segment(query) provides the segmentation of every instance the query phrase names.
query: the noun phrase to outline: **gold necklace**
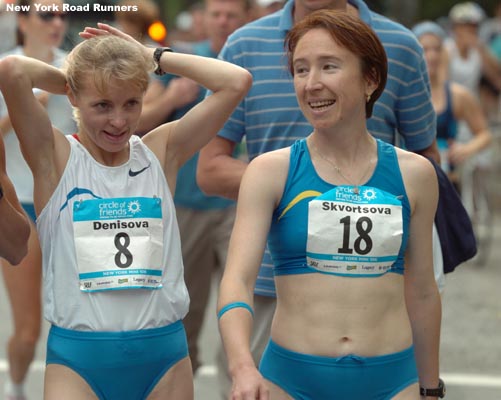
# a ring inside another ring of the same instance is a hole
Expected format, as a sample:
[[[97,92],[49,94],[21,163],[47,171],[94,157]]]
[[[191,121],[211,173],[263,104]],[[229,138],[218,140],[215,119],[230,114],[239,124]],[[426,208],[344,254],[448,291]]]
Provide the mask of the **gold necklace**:
[[[307,140],[314,152],[333,167],[336,172],[348,183],[353,187],[353,193],[358,195],[360,191],[359,188],[360,184],[355,183],[344,175],[340,167],[331,160],[325,156],[318,150],[316,146],[313,142],[310,136]],[[373,162],[369,161],[368,165],[363,174],[358,180],[358,181],[362,182],[365,177],[368,173]]]

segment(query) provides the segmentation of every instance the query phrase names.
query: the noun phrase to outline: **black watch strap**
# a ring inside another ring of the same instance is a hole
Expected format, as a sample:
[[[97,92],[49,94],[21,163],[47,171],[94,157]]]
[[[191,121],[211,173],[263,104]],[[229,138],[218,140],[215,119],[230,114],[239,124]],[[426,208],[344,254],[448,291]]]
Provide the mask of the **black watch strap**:
[[[3,192],[2,186],[0,184],[0,201],[2,199],[4,195]]]
[[[154,72],[157,75],[164,75],[165,71],[162,70],[160,66],[160,59],[163,53],[166,52],[173,52],[172,48],[166,47],[158,47],[160,48],[156,48],[153,54],[153,58],[155,62],[157,65],[157,67]]]
[[[426,397],[437,397],[441,398],[445,397],[446,390],[445,387],[444,381],[441,379],[439,379],[439,384],[437,388],[426,388],[420,387],[420,395]]]

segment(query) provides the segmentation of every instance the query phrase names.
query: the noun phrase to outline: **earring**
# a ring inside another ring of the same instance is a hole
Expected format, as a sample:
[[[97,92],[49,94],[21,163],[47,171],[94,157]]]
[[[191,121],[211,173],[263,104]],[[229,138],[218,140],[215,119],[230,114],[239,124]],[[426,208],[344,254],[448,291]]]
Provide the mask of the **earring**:
[[[366,99],[367,104],[369,102],[371,98],[371,94],[367,94]]]

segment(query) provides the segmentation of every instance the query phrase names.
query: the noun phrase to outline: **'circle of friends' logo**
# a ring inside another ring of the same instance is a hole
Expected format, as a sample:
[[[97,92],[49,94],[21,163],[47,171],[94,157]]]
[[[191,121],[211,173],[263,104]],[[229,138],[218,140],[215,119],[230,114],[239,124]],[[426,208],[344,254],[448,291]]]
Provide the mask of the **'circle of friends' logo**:
[[[135,200],[134,201],[130,201],[128,204],[128,211],[133,214],[135,214],[141,211],[141,207],[139,201]]]
[[[365,199],[369,201],[374,200],[376,197],[376,193],[374,189],[366,189],[363,193],[364,200]]]

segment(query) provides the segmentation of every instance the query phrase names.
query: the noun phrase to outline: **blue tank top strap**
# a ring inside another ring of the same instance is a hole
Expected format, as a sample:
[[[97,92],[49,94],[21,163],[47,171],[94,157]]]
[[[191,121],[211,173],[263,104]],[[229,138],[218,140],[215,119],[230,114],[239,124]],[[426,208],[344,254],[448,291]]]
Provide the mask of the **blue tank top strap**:
[[[405,192],[405,188],[403,183],[403,179],[399,167],[397,154],[394,146],[376,138],[378,150],[378,158],[377,165],[371,177],[366,185],[377,187],[382,187],[387,191],[394,193],[392,189],[397,192]],[[390,183],[387,178],[387,177],[392,175],[398,175],[398,179],[392,179]]]
[[[318,185],[317,179],[316,175],[311,175],[311,170],[313,166],[307,146],[306,138],[295,141],[290,147],[289,167],[288,174],[283,193],[282,198],[278,206],[274,212],[274,220],[278,220],[284,211],[294,200],[295,194],[293,195],[295,185],[301,179],[301,185],[308,186],[308,184]]]
[[[309,160],[309,153],[307,148],[306,139],[300,139],[293,143],[290,149],[290,158],[288,175],[286,183],[284,190],[284,194],[287,193],[288,186],[291,184],[295,177],[302,174],[309,163],[304,161],[305,155]],[[311,162],[311,160],[308,161]]]
[[[454,116],[453,111],[453,104],[451,87],[451,83],[448,81],[444,84],[444,88],[446,97],[446,107],[441,113],[437,114],[437,139],[447,140],[448,139],[453,139],[456,137],[457,129],[457,122]]]

